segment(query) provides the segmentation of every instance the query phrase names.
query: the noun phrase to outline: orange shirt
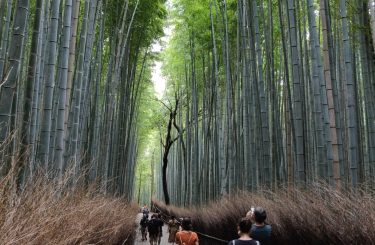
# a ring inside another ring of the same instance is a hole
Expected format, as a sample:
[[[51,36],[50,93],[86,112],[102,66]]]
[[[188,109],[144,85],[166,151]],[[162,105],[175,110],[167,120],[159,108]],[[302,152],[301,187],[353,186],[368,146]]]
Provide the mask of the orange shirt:
[[[179,245],[185,244],[186,245],[196,245],[194,244],[198,241],[198,237],[196,233],[191,231],[179,231],[178,233],[177,231],[175,242]]]

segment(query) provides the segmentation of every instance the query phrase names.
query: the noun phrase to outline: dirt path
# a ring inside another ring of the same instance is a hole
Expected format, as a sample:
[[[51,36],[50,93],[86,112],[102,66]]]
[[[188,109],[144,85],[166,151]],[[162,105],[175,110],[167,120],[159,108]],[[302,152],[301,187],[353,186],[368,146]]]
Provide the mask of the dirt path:
[[[148,245],[150,244],[148,240],[143,242],[141,240],[141,233],[139,228],[139,224],[142,217],[142,213],[139,213],[137,217],[136,223],[138,224],[137,233],[136,239],[134,244],[137,245]],[[172,245],[172,243],[168,243],[168,239],[169,235],[168,230],[168,226],[165,224],[164,223],[163,230],[163,234],[160,245]],[[147,238],[148,239],[148,235]],[[150,215],[151,217],[151,214]]]

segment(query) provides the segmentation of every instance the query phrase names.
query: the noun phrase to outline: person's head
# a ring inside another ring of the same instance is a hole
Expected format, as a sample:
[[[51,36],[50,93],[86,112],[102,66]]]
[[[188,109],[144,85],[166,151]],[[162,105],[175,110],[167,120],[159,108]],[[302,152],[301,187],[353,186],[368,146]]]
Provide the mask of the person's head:
[[[252,225],[251,220],[245,217],[246,218],[241,218],[238,223],[237,226],[238,231],[241,233],[249,233]]]
[[[255,222],[260,224],[264,223],[267,217],[267,214],[265,210],[261,207],[256,207],[253,212],[252,217]]]
[[[175,216],[171,216],[171,220],[175,220]]]
[[[182,221],[181,225],[183,230],[191,230],[192,228],[192,222],[190,218],[184,218]]]
[[[157,214],[152,214],[151,219],[156,219],[157,218]]]
[[[158,218],[161,219],[162,216],[159,212],[158,214]]]
[[[254,211],[254,207],[250,207],[252,208],[246,213],[246,217],[250,219],[252,219],[252,216]]]

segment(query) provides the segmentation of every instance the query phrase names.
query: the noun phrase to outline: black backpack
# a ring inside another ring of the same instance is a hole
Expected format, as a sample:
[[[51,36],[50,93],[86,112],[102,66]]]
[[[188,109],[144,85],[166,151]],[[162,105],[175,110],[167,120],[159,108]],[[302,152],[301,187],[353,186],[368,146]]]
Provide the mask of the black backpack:
[[[140,225],[143,227],[146,227],[148,223],[148,219],[146,218],[142,218],[141,223],[140,221]]]
[[[148,230],[149,234],[154,234],[152,235],[158,234],[159,230],[159,226],[157,220],[155,219],[151,219],[148,223]]]

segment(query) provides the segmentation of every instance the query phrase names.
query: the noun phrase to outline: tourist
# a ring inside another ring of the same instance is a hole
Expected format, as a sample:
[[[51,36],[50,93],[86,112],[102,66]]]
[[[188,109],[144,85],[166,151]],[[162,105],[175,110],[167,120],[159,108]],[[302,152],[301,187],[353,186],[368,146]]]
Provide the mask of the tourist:
[[[149,210],[146,204],[145,203],[141,210],[144,216],[145,214],[148,219],[149,215]]]
[[[161,241],[161,238],[163,234],[163,232],[162,228],[164,224],[164,222],[163,222],[161,214],[159,212],[158,216],[157,221],[158,219],[158,226],[159,230],[158,237],[158,245],[160,245]]]
[[[147,231],[148,219],[146,215],[143,215],[143,216],[140,222],[140,227],[142,238],[141,240],[143,241],[147,240]]]
[[[176,244],[181,245],[199,245],[199,243],[197,233],[196,233],[192,231],[192,223],[190,218],[183,218],[181,226],[182,226],[182,230],[176,233],[175,242]]]
[[[240,239],[236,239],[229,242],[228,245],[258,245],[260,244],[259,241],[255,240],[252,239],[249,235],[250,230],[252,226],[251,220],[247,218],[242,218],[238,223],[237,227],[239,238]]]
[[[176,234],[179,229],[179,225],[177,221],[174,216],[171,216],[171,218],[168,223],[168,229],[169,235],[168,242],[170,243],[174,243],[175,241]]]
[[[264,209],[260,207],[255,207],[257,208],[253,208],[247,213],[247,217],[254,223],[251,228],[250,232],[250,236],[254,239],[258,240],[262,245],[269,245],[271,241],[271,235],[272,229],[271,225],[265,223],[266,217],[267,219],[267,214],[265,210]]]
[[[159,233],[159,221],[157,218],[157,214],[152,214],[151,219],[148,223],[148,227],[147,225],[149,235],[149,239],[150,245],[157,245],[158,241]]]

